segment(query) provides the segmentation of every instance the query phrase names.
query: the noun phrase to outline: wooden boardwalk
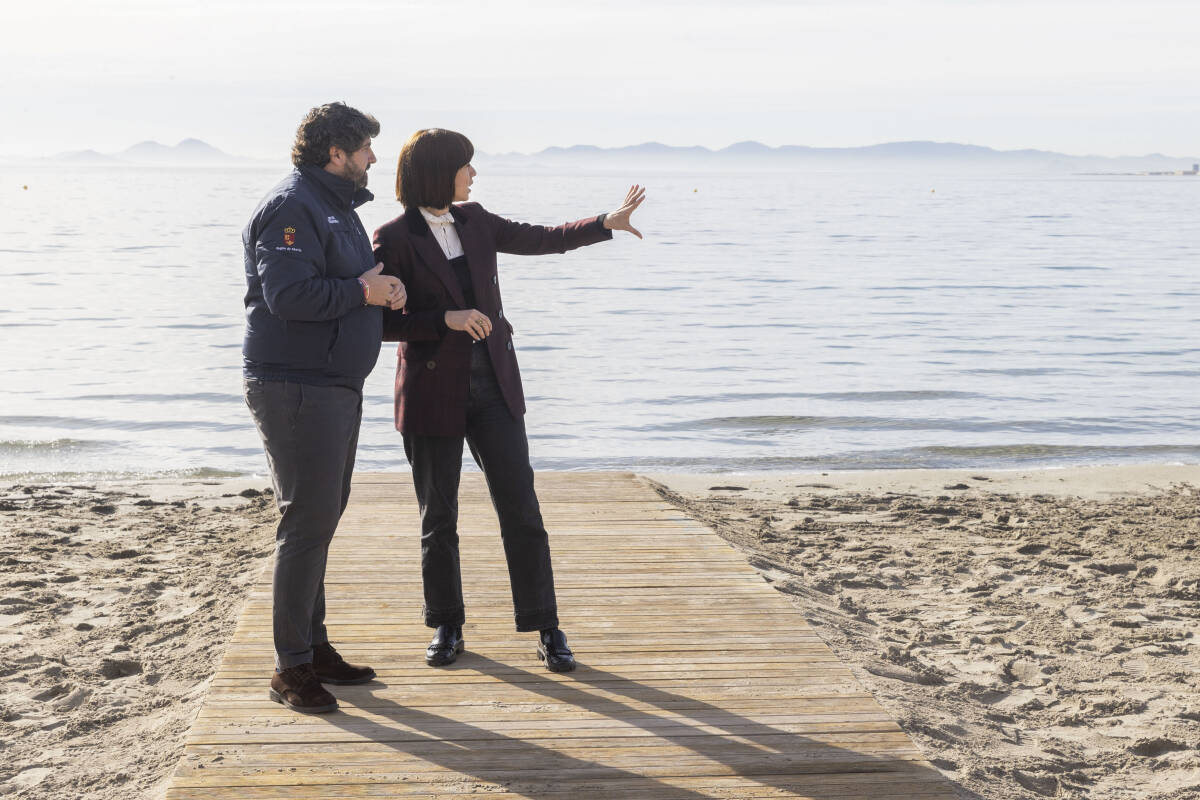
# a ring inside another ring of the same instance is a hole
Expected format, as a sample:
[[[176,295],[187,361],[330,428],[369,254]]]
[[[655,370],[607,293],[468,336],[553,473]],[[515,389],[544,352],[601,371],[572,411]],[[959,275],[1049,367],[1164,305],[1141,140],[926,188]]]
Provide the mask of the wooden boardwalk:
[[[254,589],[166,795],[169,800],[306,800],[310,798],[569,798],[641,800],[776,798],[953,798],[953,791],[791,606],[724,541],[659,498],[644,482],[626,473],[546,473],[538,476],[539,494],[551,539],[562,625],[581,665],[573,674],[552,675],[537,661],[534,634],[516,634],[498,527],[480,475],[464,474],[459,520],[468,623],[463,631],[468,649],[451,668],[429,668],[422,658],[431,631],[420,622],[419,524],[408,474],[358,475],[353,496],[331,550],[327,579],[328,621],[333,641],[350,661],[374,665],[378,681],[358,687],[332,687],[342,707],[334,715],[295,715],[267,699],[271,650],[269,569]]]

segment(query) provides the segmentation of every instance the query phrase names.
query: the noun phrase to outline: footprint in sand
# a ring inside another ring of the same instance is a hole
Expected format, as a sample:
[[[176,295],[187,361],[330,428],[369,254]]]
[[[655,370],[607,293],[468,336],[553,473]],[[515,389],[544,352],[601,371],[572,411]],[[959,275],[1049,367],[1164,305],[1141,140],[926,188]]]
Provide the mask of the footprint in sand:
[[[1005,664],[1002,672],[1005,679],[1022,685],[1033,686],[1040,686],[1049,681],[1049,677],[1037,662],[1027,659],[1014,659]]]
[[[85,688],[80,687],[75,689],[52,706],[56,712],[62,712],[74,710],[80,707],[91,695],[91,691]]]
[[[1151,739],[1141,739],[1128,749],[1133,754],[1145,757],[1156,758],[1171,752],[1183,751],[1189,749],[1188,745],[1165,738],[1155,738]]]
[[[0,614],[9,615],[15,615],[32,609],[34,606],[30,601],[21,597],[11,596],[9,597],[0,598]]]
[[[112,680],[139,674],[143,671],[142,662],[135,660],[113,659],[106,659],[102,662],[99,672],[107,680]]]
[[[1014,780],[1025,789],[1044,796],[1056,796],[1059,791],[1059,782],[1057,778],[1051,775],[1037,774],[1020,770],[1014,770],[1013,775]]]
[[[69,693],[69,687],[62,684],[57,684],[34,695],[32,699],[43,702],[57,698]]]
[[[38,579],[21,579],[12,581],[5,584],[5,588],[42,588],[46,586],[46,581]]]
[[[51,769],[42,767],[25,768],[9,780],[11,784],[22,787],[27,788],[33,787],[39,784],[55,771]]]
[[[1084,567],[1095,571],[1110,575],[1120,575],[1135,571],[1137,569],[1136,564],[1125,562],[1120,563],[1088,562]]]

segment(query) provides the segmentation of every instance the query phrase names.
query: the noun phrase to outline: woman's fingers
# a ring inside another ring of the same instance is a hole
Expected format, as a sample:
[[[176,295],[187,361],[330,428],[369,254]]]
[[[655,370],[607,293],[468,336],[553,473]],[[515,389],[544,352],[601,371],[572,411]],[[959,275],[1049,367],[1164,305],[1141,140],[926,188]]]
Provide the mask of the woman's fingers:
[[[471,332],[476,340],[480,340],[487,337],[491,331],[491,324],[490,320],[486,315],[476,312],[471,319]]]
[[[634,184],[629,191],[621,208],[616,213],[623,216],[629,215],[641,205],[645,198],[645,188]]]
[[[453,310],[445,312],[445,323],[451,329],[465,332],[477,341],[486,337],[492,332],[492,324],[490,319],[484,314],[476,309],[468,309],[466,310]]]

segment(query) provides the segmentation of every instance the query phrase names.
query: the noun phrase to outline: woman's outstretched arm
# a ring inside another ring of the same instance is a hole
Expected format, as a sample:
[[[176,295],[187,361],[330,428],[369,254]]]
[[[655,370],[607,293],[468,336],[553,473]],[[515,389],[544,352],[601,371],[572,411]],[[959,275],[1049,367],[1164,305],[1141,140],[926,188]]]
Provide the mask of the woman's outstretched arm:
[[[486,211],[479,207],[487,217],[498,252],[522,255],[535,255],[559,253],[610,239],[614,230],[625,230],[641,238],[642,234],[632,226],[630,221],[633,213],[645,199],[645,188],[635,184],[628,192],[622,205],[615,211],[553,227],[549,227],[512,221]]]

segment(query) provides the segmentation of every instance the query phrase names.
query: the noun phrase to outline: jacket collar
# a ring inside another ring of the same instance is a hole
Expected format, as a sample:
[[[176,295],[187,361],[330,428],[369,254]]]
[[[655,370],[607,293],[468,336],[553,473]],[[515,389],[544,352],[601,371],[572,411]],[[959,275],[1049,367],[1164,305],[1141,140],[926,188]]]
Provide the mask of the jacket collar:
[[[411,233],[418,236],[425,236],[432,235],[429,226],[418,208],[405,209],[404,217]],[[473,217],[472,211],[459,205],[451,204],[449,212],[454,218],[457,227],[466,226]]]
[[[374,195],[365,188],[359,189],[352,182],[331,173],[323,168],[309,165],[304,165],[297,168],[299,172],[321,186],[324,193],[341,208],[347,210],[356,208],[373,199]]]

